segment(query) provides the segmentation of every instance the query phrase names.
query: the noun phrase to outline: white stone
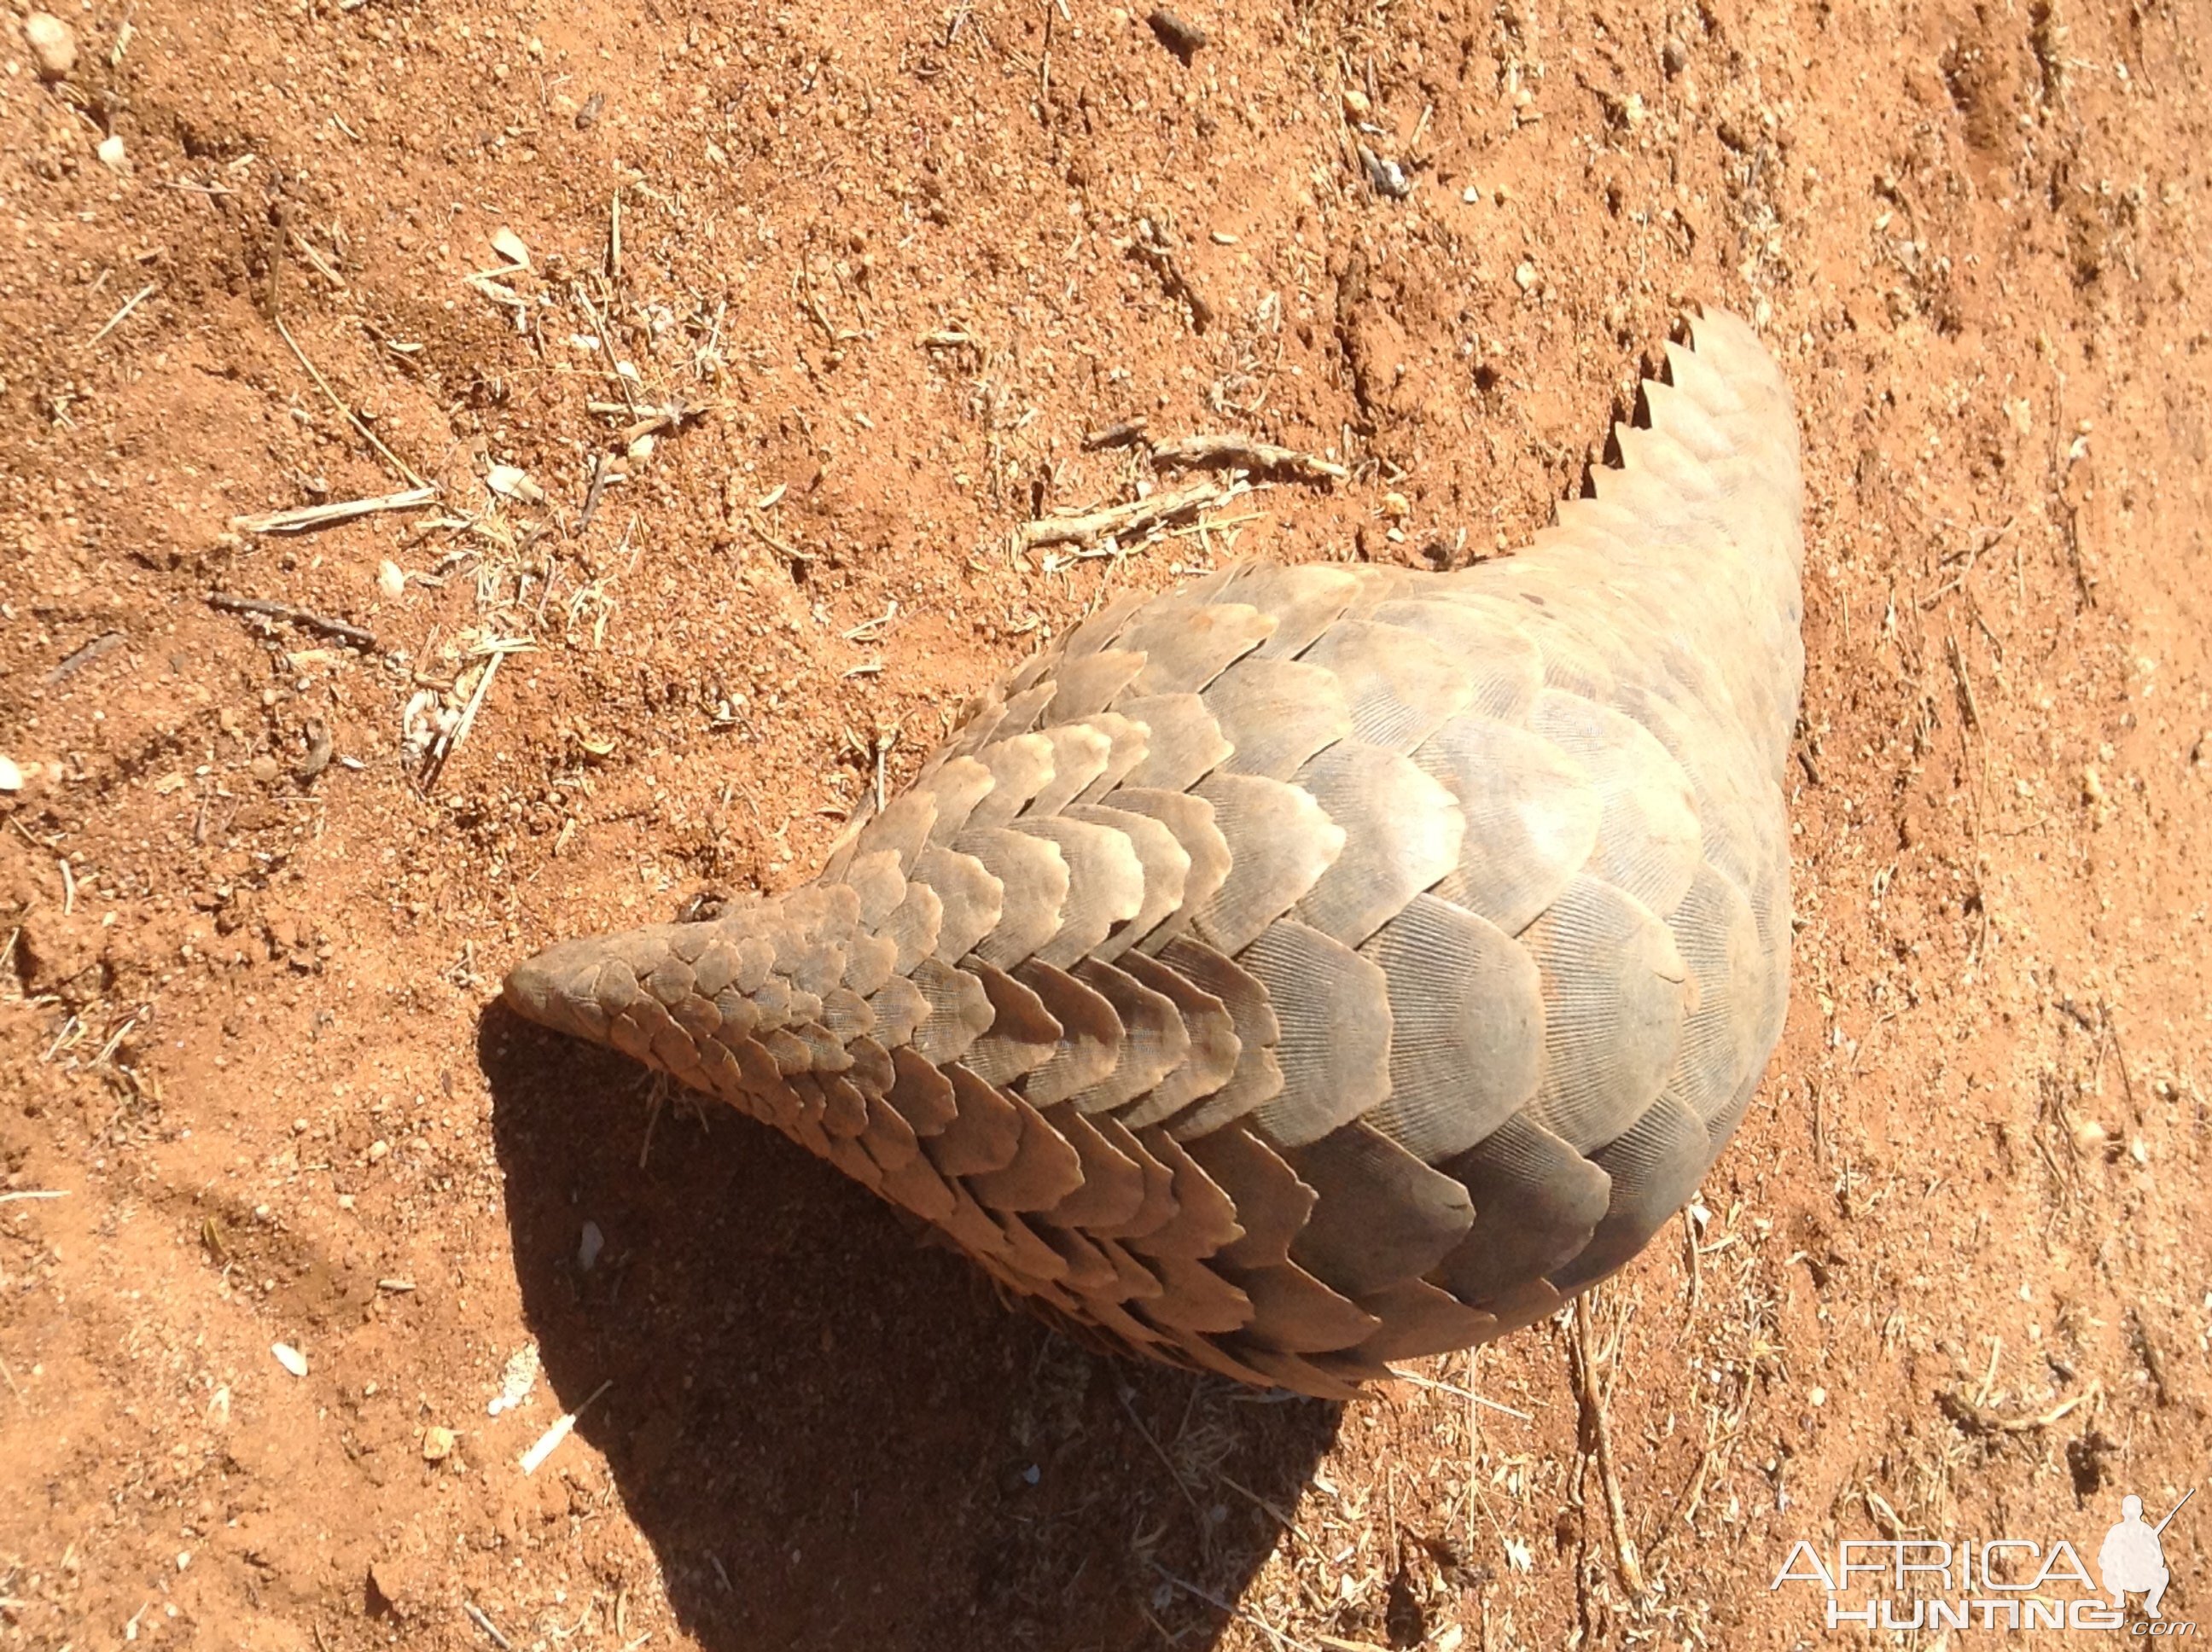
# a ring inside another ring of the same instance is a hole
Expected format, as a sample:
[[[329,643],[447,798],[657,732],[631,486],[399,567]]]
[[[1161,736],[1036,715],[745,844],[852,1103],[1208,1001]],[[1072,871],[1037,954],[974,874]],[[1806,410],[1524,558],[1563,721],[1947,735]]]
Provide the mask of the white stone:
[[[59,18],[43,11],[33,11],[27,15],[22,24],[23,33],[35,60],[40,77],[48,82],[58,82],[68,77],[77,62],[78,48],[74,30]]]

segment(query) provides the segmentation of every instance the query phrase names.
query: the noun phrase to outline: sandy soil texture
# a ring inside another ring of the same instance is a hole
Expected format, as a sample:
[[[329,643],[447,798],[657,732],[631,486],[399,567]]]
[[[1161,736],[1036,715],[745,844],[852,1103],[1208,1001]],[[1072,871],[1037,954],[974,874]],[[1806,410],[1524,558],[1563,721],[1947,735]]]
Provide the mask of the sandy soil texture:
[[[2094,1550],[2128,1492],[2162,1512],[2208,1472],[2210,638],[2205,4],[1178,1],[1202,46],[1089,0],[966,0],[903,10],[726,0],[74,0],[53,22],[0,16],[0,1643],[334,1652],[394,1643],[507,1652],[699,1649],[1796,1647],[1824,1639],[1817,1590],[1768,1585],[1798,1539],[2019,1536]],[[1079,1351],[800,1151],[491,1008],[502,970],[544,942],[805,878],[864,792],[912,772],[968,694],[1111,594],[1247,556],[1454,565],[1507,551],[1577,484],[1683,304],[1704,298],[1753,319],[1801,398],[1808,477],[1808,698],[1791,778],[1799,929],[1789,1034],[1742,1133],[1680,1224],[1572,1316],[1334,1406],[1279,1401]],[[1024,521],[1127,501],[1154,480],[1134,449],[1085,440],[1139,419],[1154,438],[1237,432],[1334,459],[1344,480],[1278,478],[1114,545],[1012,548]],[[2212,1615],[2212,1499],[2197,1497],[2166,1533],[2169,1616]],[[271,515],[368,499],[384,508],[298,531]],[[566,1412],[581,1419],[532,1473],[519,1459]]]

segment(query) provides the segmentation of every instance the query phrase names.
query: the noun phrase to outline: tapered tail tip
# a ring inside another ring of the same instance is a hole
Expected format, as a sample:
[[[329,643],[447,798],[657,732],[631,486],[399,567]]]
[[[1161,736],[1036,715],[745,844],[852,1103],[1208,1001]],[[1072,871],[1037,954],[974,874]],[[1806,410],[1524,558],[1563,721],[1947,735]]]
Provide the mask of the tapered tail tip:
[[[595,983],[608,954],[605,941],[593,937],[557,944],[517,965],[507,976],[502,994],[506,1005],[517,1014],[555,1031],[602,1042],[605,1041],[605,1017],[592,996]]]
[[[569,940],[550,948],[517,965],[507,978],[502,996],[512,1011],[552,1030],[629,1050],[616,1035],[617,1023],[632,1006],[650,997],[672,1006],[693,991],[694,977],[686,959],[697,957],[701,926],[664,925]]]

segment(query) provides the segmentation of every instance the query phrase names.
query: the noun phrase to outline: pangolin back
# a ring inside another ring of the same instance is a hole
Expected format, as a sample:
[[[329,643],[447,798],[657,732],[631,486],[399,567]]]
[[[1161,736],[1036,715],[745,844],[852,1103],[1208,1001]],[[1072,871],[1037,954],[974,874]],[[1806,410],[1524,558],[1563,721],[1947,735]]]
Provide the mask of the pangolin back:
[[[505,996],[527,1017],[617,1048],[770,1124],[947,1234],[997,1278],[1146,1355],[1312,1394],[1340,1395],[1394,1360],[1476,1344],[1536,1319],[1626,1262],[1688,1197],[1741,1119],[1783,1025],[1790,938],[1787,835],[1780,781],[1802,685],[1799,440],[1787,386],[1748,327],[1708,312],[1616,437],[1620,455],[1523,554],[1447,574],[1368,566],[1237,566],[1166,597],[1115,600],[1016,672],[890,805],[850,835],[814,884],[717,919],[559,944],[515,969]]]

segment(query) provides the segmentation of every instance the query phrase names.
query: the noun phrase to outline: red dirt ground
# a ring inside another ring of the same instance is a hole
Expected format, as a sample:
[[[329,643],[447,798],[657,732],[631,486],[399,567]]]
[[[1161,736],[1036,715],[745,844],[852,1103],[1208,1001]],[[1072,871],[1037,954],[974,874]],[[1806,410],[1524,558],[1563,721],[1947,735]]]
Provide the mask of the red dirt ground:
[[[893,15],[757,3],[86,0],[68,76],[42,83],[15,15],[0,21],[0,751],[21,770],[0,819],[0,1643],[44,1648],[453,1649],[1800,1646],[1824,1640],[1817,1591],[1768,1586],[1798,1538],[2022,1536],[2093,1548],[2127,1491],[2163,1511],[2207,1472],[2209,844],[2207,170],[2205,5],[1502,4],[1188,6],[1211,38],[1186,66],[1133,15],[1073,0],[982,0]],[[1508,548],[1577,483],[1644,356],[1698,297],[1753,316],[1798,387],[1809,477],[1808,685],[1793,792],[1800,925],[1790,1032],[1750,1119],[1683,1225],[1597,1297],[1590,1325],[1626,1566],[1559,1323],[1333,1408],[1097,1359],[1066,1344],[800,1151],[489,1009],[507,965],[566,933],[665,917],[693,895],[803,880],[874,772],[909,773],[966,695],[1102,598],[1240,556],[1455,563]],[[1120,556],[1010,556],[1008,531],[1033,513],[1129,497],[1133,462],[1081,437],[1137,415],[1158,434],[1241,430],[1345,460],[1348,483],[1260,489]],[[441,488],[439,505],[281,538],[233,519],[399,489],[410,471]],[[2169,1615],[2212,1614],[2212,1507],[2168,1529]],[[633,413],[699,405],[581,509]],[[211,607],[211,591],[289,604],[373,632],[374,645]],[[543,1373],[512,1412],[487,1414],[512,1357],[535,1346]],[[427,781],[418,743],[476,703],[465,735]],[[532,1475],[517,1458],[564,1410],[577,1430]],[[1372,188],[1356,145],[1407,167],[1405,199]],[[1133,243],[1159,224],[1195,306]],[[532,261],[483,285],[505,229]]]

